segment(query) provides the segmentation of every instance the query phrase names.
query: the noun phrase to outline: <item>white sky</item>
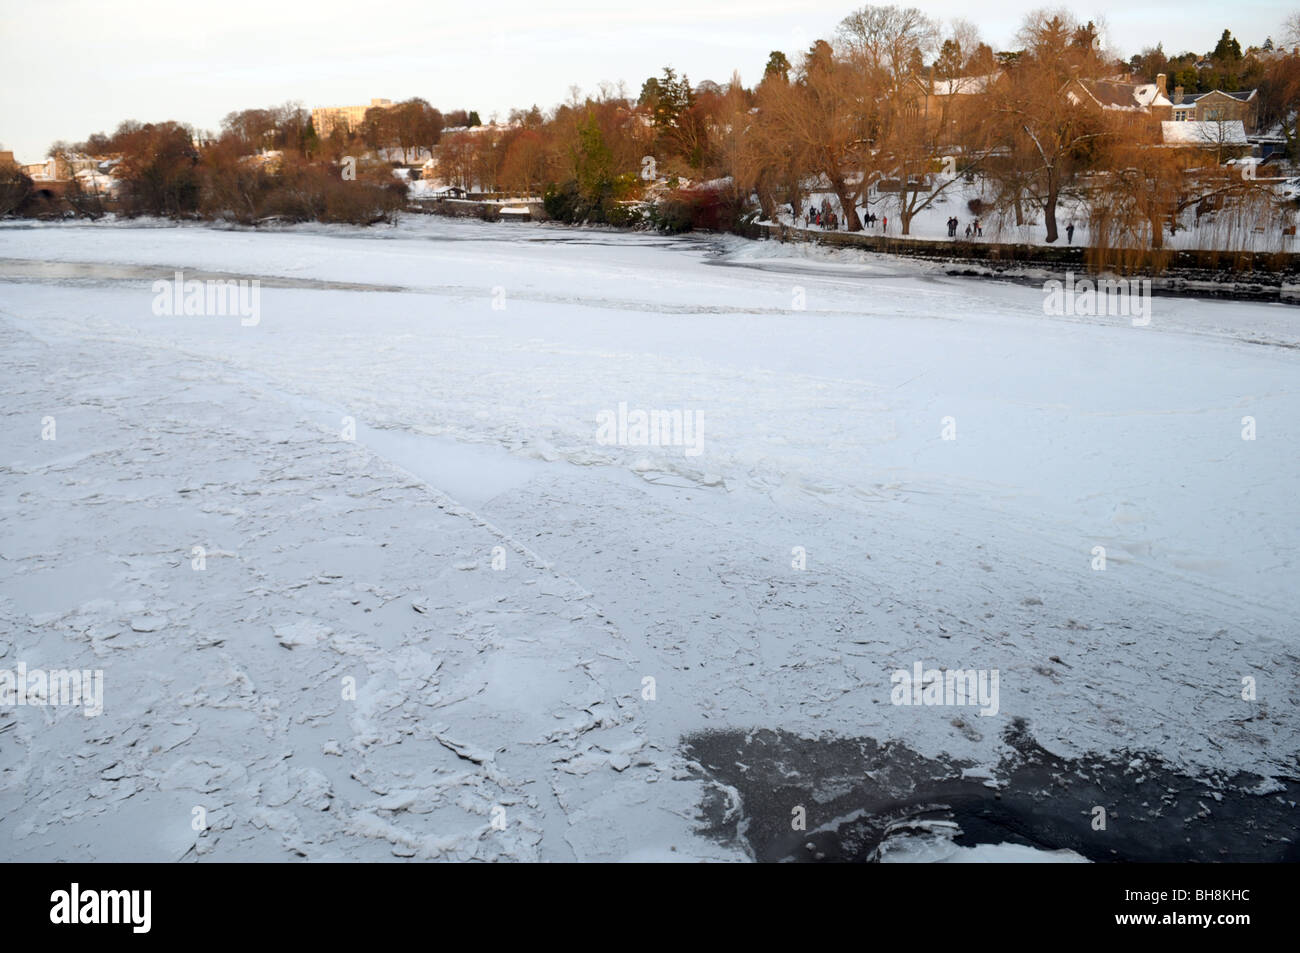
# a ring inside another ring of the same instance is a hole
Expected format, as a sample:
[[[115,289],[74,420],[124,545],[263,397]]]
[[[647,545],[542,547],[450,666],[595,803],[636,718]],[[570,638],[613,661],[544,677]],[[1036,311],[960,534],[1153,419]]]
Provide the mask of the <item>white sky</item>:
[[[55,139],[81,140],[94,131],[110,131],[124,118],[152,121],[172,119],[215,130],[227,112],[297,99],[307,107],[367,103],[371,97],[423,97],[440,109],[477,108],[484,120],[517,106],[551,106],[566,98],[571,85],[593,90],[601,81],[624,81],[633,95],[645,78],[670,63],[692,79],[725,82],[735,68],[747,85],[756,81],[771,49],[792,55],[832,32],[838,20],[861,4],[845,0],[501,0],[484,5],[424,0],[405,2],[235,0],[213,3],[196,0],[0,0],[0,148],[13,149],[20,161],[37,162]],[[1244,47],[1280,37],[1282,19],[1300,4],[1240,0],[1231,4],[1185,0],[1127,5],[1105,11],[1107,44],[1125,57],[1161,40],[1167,52],[1210,50],[1226,26]],[[913,0],[924,12],[941,19],[962,15],[976,22],[994,49],[1008,48],[1023,13],[1046,4],[1041,0],[1009,0],[979,6],[965,0]],[[1081,19],[1095,18],[1097,9],[1069,4]]]

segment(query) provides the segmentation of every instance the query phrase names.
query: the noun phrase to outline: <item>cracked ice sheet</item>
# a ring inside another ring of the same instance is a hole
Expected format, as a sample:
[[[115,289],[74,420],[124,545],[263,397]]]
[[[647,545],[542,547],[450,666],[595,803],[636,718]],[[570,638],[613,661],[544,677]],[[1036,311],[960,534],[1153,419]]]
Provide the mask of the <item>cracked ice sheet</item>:
[[[302,418],[296,410],[215,372],[202,360],[107,343],[44,343],[3,323],[5,383],[2,665],[104,670],[105,714],[94,719],[68,708],[7,708],[0,712],[0,828],[6,859],[322,859],[404,857],[423,859],[613,859],[649,845],[687,857],[728,854],[689,835],[695,784],[672,781],[671,750],[646,743],[627,646],[572,581],[535,563],[436,489]],[[37,406],[52,409],[60,423],[56,440],[32,445],[16,422]],[[636,830],[635,840],[569,833],[570,823],[590,832]],[[121,384],[113,399],[86,398],[110,377]],[[489,569],[493,546],[510,547],[505,571]],[[191,545],[207,549],[204,569],[192,568]],[[353,680],[356,701],[343,699],[347,679]],[[197,807],[208,831],[194,831]]]
[[[902,738],[919,751],[994,763],[1007,719],[1024,716],[1043,745],[1061,753],[1150,747],[1176,763],[1271,771],[1295,757],[1297,457],[1289,427],[1299,411],[1294,350],[1244,344],[1290,309],[1157,298],[1151,328],[1046,319],[1035,289],[931,277],[895,261],[792,275],[712,267],[699,244],[639,236],[420,220],[393,230],[232,233],[203,229],[0,229],[0,252],[381,283],[416,289],[406,294],[264,289],[262,324],[153,317],[148,282],[2,284],[16,388],[7,398],[5,547],[6,611],[27,641],[134,659],[166,681],[183,659],[203,663],[176,692],[141,696],[238,743],[184,742],[133,794],[205,791],[227,808],[222,850],[249,857],[274,841],[287,856],[462,856],[467,819],[490,827],[490,806],[524,813],[509,856],[682,856],[694,794],[671,757],[683,732],[738,726]],[[1000,715],[889,706],[889,671],[913,663],[1001,670]],[[697,407],[705,417],[706,452],[697,458],[595,444],[595,414],[624,400],[636,407]],[[322,772],[347,819],[313,842],[320,783],[307,770]],[[218,590],[187,567],[192,541],[209,541],[209,570],[232,572],[239,585]],[[362,699],[348,710],[310,687],[355,671]],[[283,750],[254,736],[279,718],[299,727]],[[60,419],[58,447],[32,443],[47,404]],[[357,444],[325,449],[344,414],[357,418]],[[178,624],[195,643],[184,653],[151,657]],[[1242,674],[1260,679],[1262,704],[1245,707],[1237,693]],[[1270,439],[1240,441],[1241,415],[1266,421]],[[257,664],[293,664],[269,690]],[[485,724],[520,742],[500,750],[480,735]],[[1091,573],[1089,550],[1106,544],[1111,569]],[[493,545],[509,551],[505,574],[487,569]],[[936,439],[944,415],[958,419],[958,441]],[[807,312],[788,312],[794,283],[806,288]],[[657,678],[658,700],[640,703],[642,677]],[[792,546],[808,549],[809,571],[790,569]],[[506,287],[505,311],[490,308],[495,285]]]

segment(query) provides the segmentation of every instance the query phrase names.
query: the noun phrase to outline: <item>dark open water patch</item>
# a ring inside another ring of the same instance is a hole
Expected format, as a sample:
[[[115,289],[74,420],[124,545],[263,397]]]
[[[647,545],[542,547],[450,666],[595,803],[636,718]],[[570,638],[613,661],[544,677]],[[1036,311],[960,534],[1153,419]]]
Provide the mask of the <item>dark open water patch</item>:
[[[709,782],[701,809],[704,833],[726,842],[743,842],[757,860],[773,862],[873,861],[888,831],[913,822],[944,821],[958,825],[957,845],[1012,843],[1047,850],[1068,849],[1096,862],[1300,861],[1300,776],[1268,778],[1248,773],[1182,774],[1154,753],[1128,751],[1069,759],[1044,751],[1020,721],[1003,733],[1007,751],[989,778],[963,774],[972,765],[947,758],[928,759],[897,741],[880,743],[870,738],[804,737],[773,730],[709,732],[686,737],[682,748],[695,773]],[[794,809],[806,811],[806,830],[793,829]],[[1105,830],[1094,830],[1097,807],[1105,808]]]

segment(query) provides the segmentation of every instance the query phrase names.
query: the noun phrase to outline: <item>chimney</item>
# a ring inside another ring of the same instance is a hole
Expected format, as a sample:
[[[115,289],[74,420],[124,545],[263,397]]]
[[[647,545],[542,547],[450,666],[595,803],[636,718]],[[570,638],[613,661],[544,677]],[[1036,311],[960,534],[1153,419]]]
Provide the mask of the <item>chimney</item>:
[[[1156,77],[1156,85],[1159,96],[1167,96],[1166,73],[1158,73]]]
[[[1173,103],[1177,105],[1182,103],[1184,95],[1184,87],[1180,85],[1181,86],[1176,86],[1174,90]]]

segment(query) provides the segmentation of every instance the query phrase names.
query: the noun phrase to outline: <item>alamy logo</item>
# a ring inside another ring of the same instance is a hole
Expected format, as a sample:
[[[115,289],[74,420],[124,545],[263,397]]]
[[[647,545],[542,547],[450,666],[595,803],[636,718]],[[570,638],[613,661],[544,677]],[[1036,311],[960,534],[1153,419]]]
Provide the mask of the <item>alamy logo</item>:
[[[0,669],[0,706],[83,706],[85,717],[95,717],[103,713],[103,670],[54,670],[28,669],[25,662],[19,662],[15,670]]]
[[[597,414],[597,443],[604,446],[613,445],[638,447],[653,446],[667,446],[684,447],[684,456],[693,457],[702,453],[702,415],[696,410],[629,410],[626,402],[620,402],[617,410],[603,410]]]
[[[980,716],[995,716],[999,709],[999,670],[923,669],[922,662],[916,661],[911,671],[901,669],[893,671],[892,678],[891,702],[895,705],[957,706],[964,705],[980,705]]]
[[[260,321],[260,279],[220,280],[185,280],[182,271],[176,271],[172,281],[161,279],[153,283],[152,290],[155,296],[152,305],[153,314],[160,316],[216,316],[239,315],[243,326],[256,326]]]
[[[1151,316],[1151,279],[1076,279],[1073,272],[1067,272],[1065,282],[1055,279],[1047,281],[1043,286],[1044,294],[1043,313],[1047,315],[1130,316],[1134,327],[1149,325]]]
[[[69,891],[59,890],[51,894],[50,922],[56,924],[131,924],[134,933],[149,933],[151,926],[151,890],[81,890],[78,883],[73,882]]]

